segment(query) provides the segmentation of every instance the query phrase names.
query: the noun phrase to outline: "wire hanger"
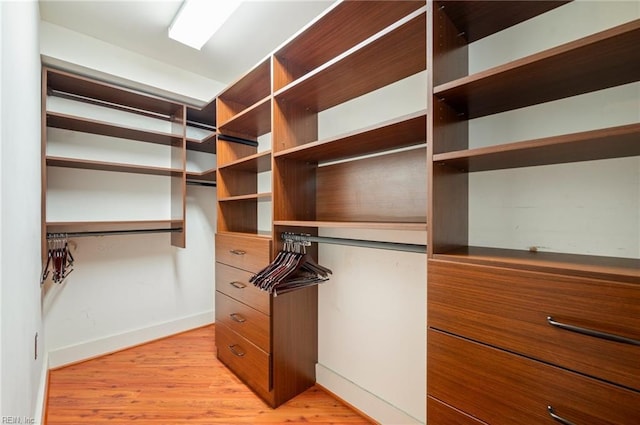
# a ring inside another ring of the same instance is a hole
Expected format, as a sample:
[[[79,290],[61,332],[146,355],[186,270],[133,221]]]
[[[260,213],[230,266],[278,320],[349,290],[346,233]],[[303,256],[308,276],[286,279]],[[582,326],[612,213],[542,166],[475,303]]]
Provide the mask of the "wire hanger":
[[[47,236],[47,261],[43,268],[41,276],[41,285],[51,274],[51,278],[54,283],[61,284],[73,270],[74,259],[70,251],[68,238],[66,234],[53,234]]]

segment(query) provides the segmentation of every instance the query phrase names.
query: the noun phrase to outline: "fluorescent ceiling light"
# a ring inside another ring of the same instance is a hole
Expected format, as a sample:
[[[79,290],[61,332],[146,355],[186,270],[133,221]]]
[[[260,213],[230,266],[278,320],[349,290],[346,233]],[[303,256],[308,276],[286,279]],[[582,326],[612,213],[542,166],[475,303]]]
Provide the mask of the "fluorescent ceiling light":
[[[182,5],[169,28],[169,37],[177,41],[199,50],[214,34],[237,8],[240,4],[242,0],[184,0]]]

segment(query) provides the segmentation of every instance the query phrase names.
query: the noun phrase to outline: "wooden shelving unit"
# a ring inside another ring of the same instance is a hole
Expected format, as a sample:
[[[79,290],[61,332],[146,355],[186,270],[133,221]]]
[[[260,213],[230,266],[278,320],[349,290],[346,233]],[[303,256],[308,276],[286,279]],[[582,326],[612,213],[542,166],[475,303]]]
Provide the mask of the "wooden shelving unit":
[[[637,409],[625,409],[617,400],[640,400],[640,370],[631,358],[637,356],[637,347],[616,343],[575,329],[588,329],[639,339],[635,317],[640,314],[637,304],[628,301],[637,298],[640,270],[640,259],[557,252],[470,245],[470,173],[627,157],[640,155],[639,134],[640,122],[476,148],[471,148],[469,120],[640,81],[640,20],[635,20],[469,75],[469,48],[472,43],[531,19],[565,5],[567,1],[432,1],[428,29],[429,95],[428,136],[429,202],[428,213],[428,341],[427,414],[429,423],[501,423],[505,418],[514,423],[540,423],[553,420],[551,413],[561,416],[566,423],[599,423],[612,418],[603,406],[592,408],[582,401],[595,396],[597,386],[610,385],[608,393],[621,393],[608,408],[618,413],[613,423],[632,423],[638,416]],[[500,376],[500,382],[492,382],[492,391],[498,396],[479,402],[452,396],[452,387],[490,376]],[[525,394],[546,367],[567,375],[548,380],[548,387],[575,388],[573,399],[564,393],[540,388],[540,399],[524,406],[515,394]],[[448,370],[465,370],[460,375],[447,377],[433,364],[446,364]],[[575,325],[572,331],[553,325],[547,317]],[[474,351],[479,346],[486,347],[461,361],[457,353]],[[511,388],[505,379],[519,384]],[[527,368],[529,377],[518,375]]]
[[[214,98],[212,101],[201,109],[197,109],[190,107],[187,108],[187,115],[186,122],[187,126],[193,126],[197,128],[202,128],[210,132],[207,136],[200,138],[192,138],[187,135],[186,144],[187,150],[199,151],[214,154],[216,153],[216,138],[217,134],[216,119],[216,102]]]
[[[186,153],[185,126],[186,106],[181,104],[143,93],[62,71],[44,67],[42,85],[43,114],[42,133],[42,155],[43,209],[42,213],[43,255],[45,254],[46,234],[63,231],[67,233],[88,232],[92,234],[101,231],[166,230],[171,233],[171,245],[185,247],[185,236],[184,232],[186,175],[185,170]],[[171,206],[171,216],[162,221],[126,221],[120,222],[87,220],[79,222],[50,223],[46,221],[47,167],[58,167],[126,173],[165,176],[170,179],[171,190],[168,195]],[[124,162],[103,161],[95,158],[47,156],[47,128],[63,129],[78,133],[112,137],[131,141],[169,146],[170,167],[151,166]],[[48,96],[59,97],[78,106],[85,105],[105,111],[114,111],[121,115],[141,116],[163,122],[170,131],[158,131],[46,109]]]

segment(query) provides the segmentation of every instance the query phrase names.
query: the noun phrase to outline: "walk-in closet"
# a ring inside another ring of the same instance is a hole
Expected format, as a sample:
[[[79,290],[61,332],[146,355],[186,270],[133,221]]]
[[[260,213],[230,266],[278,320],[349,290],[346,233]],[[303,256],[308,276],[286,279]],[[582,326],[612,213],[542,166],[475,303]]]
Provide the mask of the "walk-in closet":
[[[119,1],[0,1],[0,238],[0,422],[59,425],[94,424],[373,423],[387,425],[517,424],[634,425],[640,422],[640,8],[638,0],[464,1],[453,0]],[[211,31],[198,41],[179,40],[181,28]],[[201,23],[180,22],[197,3],[210,9],[190,14]]]

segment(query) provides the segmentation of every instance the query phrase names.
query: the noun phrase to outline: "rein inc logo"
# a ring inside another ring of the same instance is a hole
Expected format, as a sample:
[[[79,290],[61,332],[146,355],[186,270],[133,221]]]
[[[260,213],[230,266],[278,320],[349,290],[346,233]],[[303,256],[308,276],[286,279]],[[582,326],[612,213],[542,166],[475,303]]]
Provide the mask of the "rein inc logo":
[[[36,423],[34,418],[23,416],[3,416],[1,417],[0,418],[0,424],[21,424],[19,425],[26,424],[31,424],[31,425]]]

